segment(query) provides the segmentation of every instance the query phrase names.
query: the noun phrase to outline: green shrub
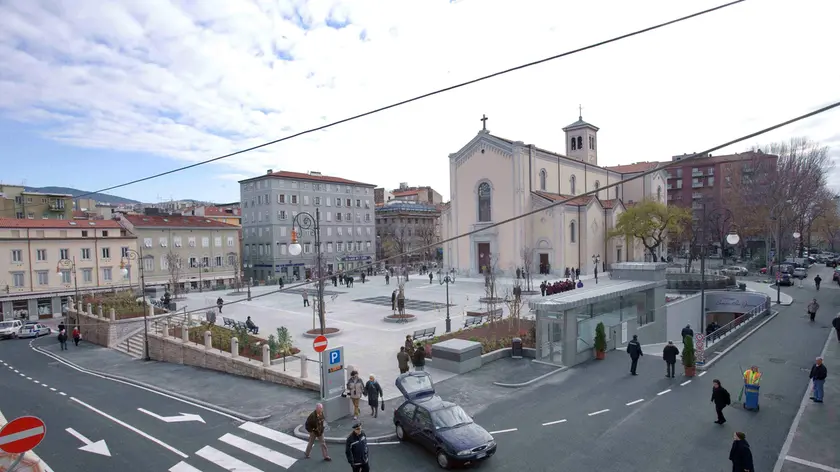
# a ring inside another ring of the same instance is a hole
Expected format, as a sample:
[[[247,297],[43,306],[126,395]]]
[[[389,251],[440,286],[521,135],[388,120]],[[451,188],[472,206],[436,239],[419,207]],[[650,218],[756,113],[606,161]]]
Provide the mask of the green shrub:
[[[599,322],[596,327],[595,334],[594,343],[594,347],[597,352],[605,352],[607,348],[607,344],[605,331],[605,327],[603,322]]]
[[[682,362],[685,367],[694,367],[696,364],[696,357],[693,337],[688,335],[683,338],[684,346],[682,356]]]

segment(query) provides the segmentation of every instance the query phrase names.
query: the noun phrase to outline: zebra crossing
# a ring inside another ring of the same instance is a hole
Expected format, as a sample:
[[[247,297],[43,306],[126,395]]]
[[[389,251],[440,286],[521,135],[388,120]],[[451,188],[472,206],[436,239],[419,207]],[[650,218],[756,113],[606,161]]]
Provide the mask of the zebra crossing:
[[[221,470],[232,472],[263,472],[262,467],[266,467],[270,464],[285,469],[291,468],[306,450],[307,442],[293,436],[250,422],[245,422],[239,426],[238,434],[226,433],[217,439],[220,444],[206,445],[193,454],[201,459],[192,458],[178,463],[169,469],[169,472],[213,472]],[[271,448],[278,446],[287,453],[276,450]],[[246,461],[255,461],[255,465]],[[271,442],[265,443],[266,438]],[[267,448],[266,444],[273,446]]]

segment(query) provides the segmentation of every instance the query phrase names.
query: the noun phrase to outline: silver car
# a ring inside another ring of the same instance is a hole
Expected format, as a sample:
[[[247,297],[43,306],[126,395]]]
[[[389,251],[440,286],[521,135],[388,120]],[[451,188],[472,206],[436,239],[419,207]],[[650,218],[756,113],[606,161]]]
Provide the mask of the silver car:
[[[746,267],[738,266],[730,266],[723,270],[726,275],[737,276],[744,276],[748,275],[748,271]]]
[[[803,279],[807,277],[807,270],[802,267],[798,267],[793,270],[793,277],[796,278]]]

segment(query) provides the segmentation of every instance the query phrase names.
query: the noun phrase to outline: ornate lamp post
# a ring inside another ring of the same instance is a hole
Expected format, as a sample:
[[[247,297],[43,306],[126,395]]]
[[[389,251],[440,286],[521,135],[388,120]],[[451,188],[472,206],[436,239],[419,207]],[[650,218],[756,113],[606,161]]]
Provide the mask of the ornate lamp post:
[[[594,267],[594,274],[595,282],[597,285],[598,281],[598,263],[600,262],[601,258],[600,259],[600,254],[596,255],[592,255],[592,260]]]
[[[56,273],[61,274],[63,268],[68,270],[72,272],[72,276],[74,284],[74,291],[75,293],[74,298],[76,304],[80,301],[78,288],[75,256],[71,259],[60,259],[57,263]],[[64,320],[64,324],[68,323],[67,322],[67,315],[65,312]],[[64,283],[64,280],[61,281]]]
[[[703,239],[701,239],[700,263],[701,277],[701,321],[700,332],[705,332],[706,327],[705,300],[705,260],[706,256],[705,251],[705,227],[712,216],[719,215],[728,215],[730,218],[734,216],[730,210],[723,208],[718,208],[714,210],[707,215],[705,209],[705,203],[703,206]],[[726,238],[726,242],[733,246],[738,244],[740,237],[733,226]]]
[[[138,261],[140,280],[140,285],[141,295],[143,299],[144,336],[145,341],[144,358],[146,361],[150,360],[148,330],[148,307],[146,299],[142,249],[139,251],[128,248],[124,259],[128,259],[130,261]],[[132,264],[126,264],[121,261],[121,272],[124,277],[129,275],[128,267]]]
[[[295,226],[301,230],[312,230],[314,233],[314,240],[316,263],[317,292],[318,316],[321,335],[325,334],[324,291],[324,283],[322,271],[322,260],[320,236],[320,212],[317,207],[314,218],[311,213],[305,212],[298,213],[293,219],[292,226],[291,244],[289,247],[289,253],[293,256],[301,255],[302,247],[297,239],[298,235]]]
[[[439,284],[446,284],[446,333],[450,333],[451,331],[450,306],[449,299],[449,289],[448,287],[450,283],[455,283],[448,273],[442,279]]]

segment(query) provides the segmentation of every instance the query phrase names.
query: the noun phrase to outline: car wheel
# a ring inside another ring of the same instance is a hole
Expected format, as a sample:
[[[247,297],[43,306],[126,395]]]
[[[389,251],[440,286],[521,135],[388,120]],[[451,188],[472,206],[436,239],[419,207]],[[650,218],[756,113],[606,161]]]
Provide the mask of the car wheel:
[[[397,438],[400,441],[405,441],[405,432],[403,428],[400,424],[397,424],[395,429]]]
[[[445,469],[449,469],[449,461],[448,457],[443,451],[439,450],[438,449],[437,456],[437,461],[440,468]]]

